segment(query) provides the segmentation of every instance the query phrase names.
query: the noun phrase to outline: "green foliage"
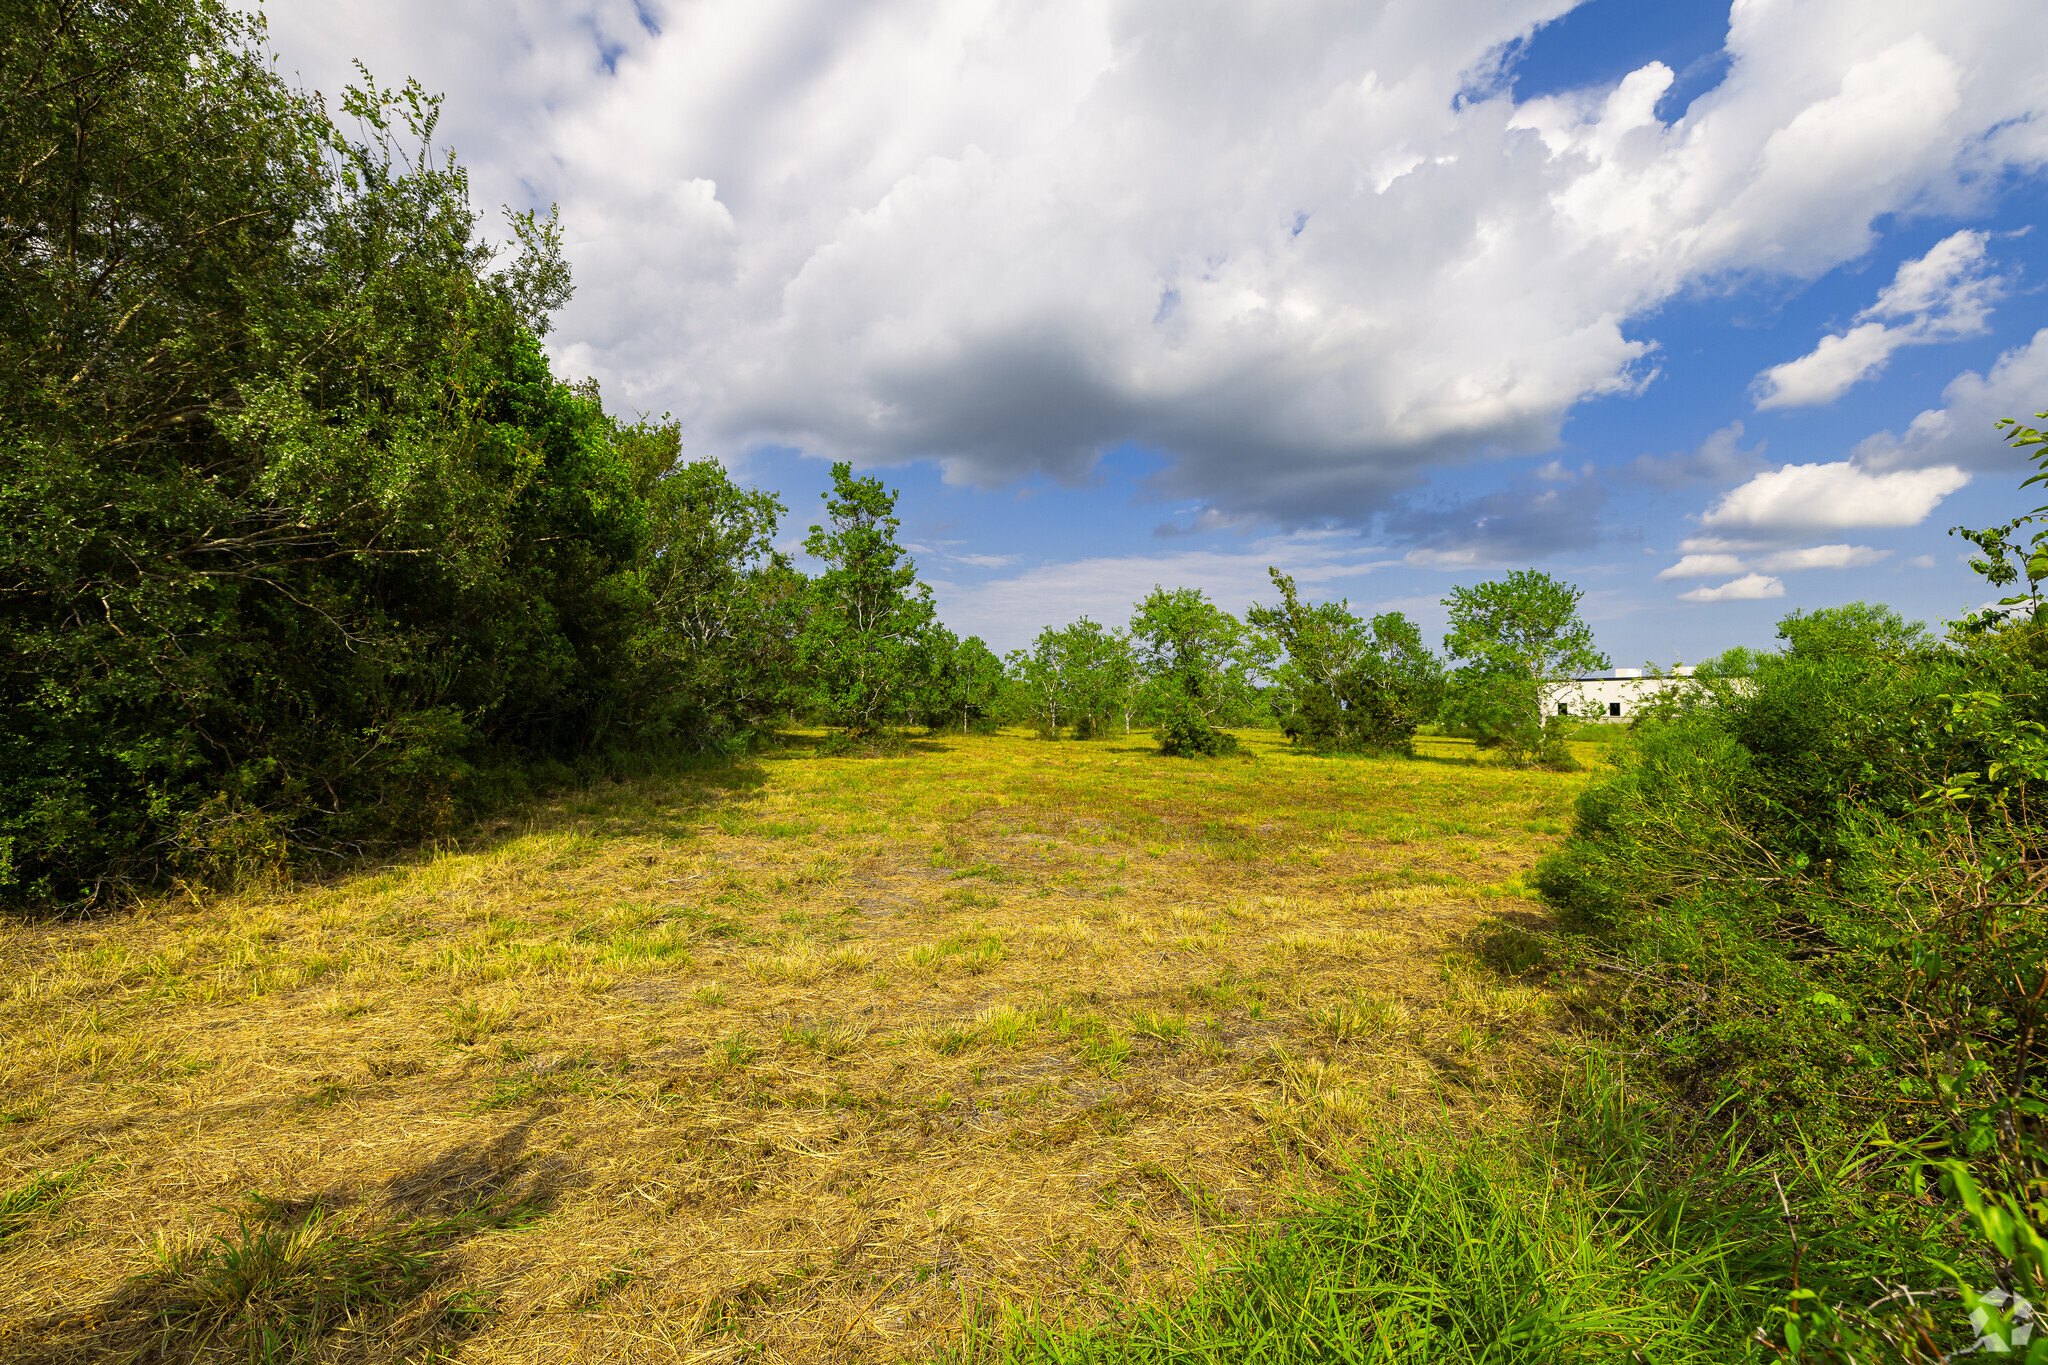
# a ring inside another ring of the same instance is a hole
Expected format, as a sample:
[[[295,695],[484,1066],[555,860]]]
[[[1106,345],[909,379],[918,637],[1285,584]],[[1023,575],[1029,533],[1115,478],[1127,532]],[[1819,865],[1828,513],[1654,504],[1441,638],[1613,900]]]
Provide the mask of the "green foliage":
[[[1154,733],[1162,754],[1178,757],[1214,757],[1236,755],[1241,747],[1235,736],[1210,724],[1207,718],[1192,703],[1177,699],[1167,704]]]
[[[1491,673],[1469,666],[1449,673],[1438,713],[1446,733],[1473,740],[1478,748],[1501,751],[1510,762],[1522,763],[1540,744],[1540,695],[1524,674],[1512,673]]]
[[[1591,630],[1578,613],[1583,591],[1535,570],[1525,570],[1471,588],[1455,587],[1446,602],[1452,626],[1445,642],[1451,657],[1501,671],[1521,672],[1540,684],[1568,678],[1575,673],[1609,666],[1609,660],[1594,647]]]
[[[1845,1135],[1878,1121],[1895,1134],[1961,1141],[1961,1102],[1947,1097],[1959,1068],[1976,1076],[1969,1086],[2030,1104],[2042,1060],[2042,963],[2048,960],[2048,921],[2031,871],[2042,844],[2031,796],[2048,777],[2041,719],[2048,645],[2030,616],[1942,648],[1888,609],[1860,604],[1787,617],[1783,651],[1721,660],[1641,716],[1629,741],[1612,750],[1613,773],[1583,793],[1571,838],[1539,868],[1535,883],[1579,936],[1579,949],[1631,976],[1605,1007],[1618,1022],[1654,1031],[1664,1071],[1678,1091],[1725,1100],[1729,1118],[1777,1135]]]
[[[1534,881],[1566,926],[1548,942],[1549,966],[1577,973],[1583,1009],[1652,1061],[1669,1102],[1761,1153],[1827,1155],[1830,1173],[1781,1198],[1794,1259],[1762,1337],[1785,1358],[1823,1362],[1944,1360],[1965,1349],[2005,1354],[2015,1323],[1988,1285],[2048,1301],[2048,1093],[2041,1076],[2048,1054],[2048,914],[2039,871],[2048,848],[2039,811],[2048,783],[2048,626],[2037,610],[1989,612],[1957,624],[1945,644],[1884,606],[1855,603],[1786,617],[1779,652],[1729,651],[1644,712],[1612,755],[1613,773],[1583,793],[1570,839],[1540,866]],[[1816,1275],[1812,1200],[1825,1201],[1900,1263],[1917,1237],[1916,1270],[1884,1269],[1874,1295]],[[2000,528],[1960,532],[1986,552],[1977,569],[2000,587],[2017,581],[2014,533],[2040,510]],[[2038,564],[2012,607],[2037,607]]]
[[[1570,841],[1540,867],[1535,883],[1575,927],[1635,972],[1626,1010],[1662,1029],[1658,1050],[1675,1085],[1729,1098],[1732,1115],[1770,1130],[1844,1133],[1881,1118],[1897,1132],[1917,1132],[1938,1115],[1939,1057],[1958,1048],[2024,1070],[2022,1033],[2040,1008],[2029,1001],[2048,934],[2023,865],[2034,836],[2009,814],[1964,808],[1980,785],[1944,775],[1986,771],[1989,746],[1974,730],[1985,715],[1957,705],[1986,660],[1959,655],[1787,654],[1764,656],[1745,680],[1703,683],[1696,693],[1640,720],[1633,738],[1613,752],[1614,774],[1584,793]]]
[[[1558,688],[1581,673],[1610,666],[1609,659],[1595,648],[1590,626],[1578,615],[1582,591],[1533,569],[1470,588],[1456,587],[1444,603],[1449,609],[1451,628],[1444,642],[1449,655],[1466,663],[1449,681],[1443,715],[1451,730],[1501,752],[1512,762],[1534,761],[1552,767],[1574,766],[1547,703]]]
[[[1195,588],[1155,589],[1136,608],[1130,626],[1130,640],[1139,666],[1147,680],[1147,708],[1158,720],[1162,751],[1172,753],[1209,753],[1223,750],[1227,736],[1212,736],[1218,724],[1241,719],[1256,697],[1253,680],[1270,658],[1270,647]]]
[[[2023,542],[2018,538],[2023,527],[2048,523],[2048,504],[2036,508],[2000,526],[1978,529],[1951,527],[1948,534],[1960,536],[1980,550],[1980,556],[1970,559],[1971,568],[1995,587],[2005,589],[2025,577],[2026,591],[2004,597],[1998,604],[1963,623],[1966,633],[1997,630],[2013,612],[2023,609],[2038,622],[2042,620],[2044,604],[2039,584],[2048,578],[2048,529],[2039,530]],[[2022,489],[2048,482],[2048,463],[2040,452],[2048,448],[2048,435],[2015,419],[2001,419],[1997,424],[2009,445],[2018,450],[2031,451],[2038,470],[2020,485]],[[2048,411],[2034,414],[2037,421],[2048,421]]]
[[[1955,1159],[1912,1165],[1913,1180],[1925,1186],[1934,1175],[1943,1196],[1961,1205],[1989,1263],[1967,1273],[1947,1267],[1950,1285],[1921,1288],[1895,1281],[1874,1303],[1843,1303],[1809,1287],[1794,1287],[1773,1314],[1775,1334],[1785,1339],[1788,1357],[1818,1365],[1858,1365],[1872,1361],[1892,1361],[1907,1365],[1943,1365],[1956,1357],[1981,1351],[2037,1364],[2048,1360],[2048,1338],[2042,1335],[2038,1306],[2048,1300],[2048,1179],[2042,1178],[2041,1149],[2029,1152],[2027,1176],[2006,1193],[1982,1189],[1968,1164]],[[1953,1340],[1961,1333],[1955,1320],[1966,1313],[1974,1340],[1958,1349]]]
[[[83,8],[15,0],[0,55],[8,132],[0,141],[0,210],[12,247],[0,260],[0,530],[0,884],[7,900],[76,903],[172,876],[246,875],[303,852],[345,851],[447,827],[486,769],[588,751],[619,717],[618,671],[644,603],[636,574],[647,523],[609,419],[549,374],[536,336],[568,287],[553,221],[515,217],[516,259],[496,270],[459,166],[431,148],[438,103],[417,89],[350,91],[341,102],[359,141],[271,74],[256,22],[205,0]]]
[[[1555,771],[1573,771],[1579,766],[1566,740],[1584,736],[1584,730],[1606,727],[1575,727],[1567,717],[1547,712],[1539,699],[1544,694],[1526,675],[1469,667],[1452,672],[1446,680],[1438,712],[1446,733],[1473,740],[1477,748],[1498,752],[1506,762],[1519,765],[1532,763]]]
[[[636,492],[646,504],[649,535],[638,567],[648,609],[631,643],[633,667],[622,703],[641,739],[674,737],[701,751],[768,729],[773,711],[788,701],[798,632],[803,622],[804,579],[772,545],[783,508],[773,493],[739,488],[716,460],[681,462],[679,430],[674,423],[640,424],[620,431],[617,442],[633,468]]]
[[[796,657],[817,713],[850,734],[870,737],[901,713],[923,681],[930,661],[925,636],[936,617],[929,588],[916,581],[916,568],[896,540],[895,496],[878,479],[855,476],[848,462],[833,464],[833,491],[823,494],[830,526],[812,526],[804,550],[828,566],[810,585],[807,617],[796,641]]]
[[[1139,705],[1142,680],[1129,636],[1084,617],[1065,628],[1044,628],[1028,650],[1012,651],[1007,666],[1018,700],[1017,715],[1036,724],[1042,733],[1053,738],[1062,726],[1070,727],[1075,738],[1098,737],[1129,728],[1134,709]]]
[[[1362,1151],[1338,1194],[1308,1202],[1275,1229],[1256,1233],[1182,1302],[1127,1309],[1114,1323],[1091,1329],[1061,1328],[1015,1312],[986,1320],[965,1358],[1064,1365],[1222,1365],[1226,1362],[1484,1362],[1631,1361],[1703,1362],[1743,1358],[1744,1299],[1717,1224],[1691,1227],[1646,1207],[1639,1174],[1613,1166],[1589,1170],[1571,1150],[1448,1137],[1440,1147],[1384,1145]]]
[[[1910,656],[1933,648],[1936,642],[1925,630],[1925,622],[1905,620],[1887,605],[1857,601],[1838,607],[1794,611],[1780,621],[1776,635],[1786,642],[1785,653],[1810,660],[1844,657]]]
[[[935,625],[925,634],[929,658],[924,673],[928,684],[919,705],[920,717],[932,730],[950,729],[962,732],[990,732],[1000,723],[1006,679],[1003,663],[977,635],[962,640],[943,627]]]
[[[1269,567],[1269,574],[1282,599],[1278,608],[1254,606],[1247,612],[1247,624],[1266,636],[1287,661],[1275,672],[1291,705],[1282,726],[1295,742],[1320,749],[1413,754],[1413,737],[1420,725],[1440,708],[1444,686],[1443,667],[1422,642],[1420,631],[1400,613],[1381,613],[1368,624],[1349,612],[1347,601],[1308,607],[1300,602],[1293,578]]]

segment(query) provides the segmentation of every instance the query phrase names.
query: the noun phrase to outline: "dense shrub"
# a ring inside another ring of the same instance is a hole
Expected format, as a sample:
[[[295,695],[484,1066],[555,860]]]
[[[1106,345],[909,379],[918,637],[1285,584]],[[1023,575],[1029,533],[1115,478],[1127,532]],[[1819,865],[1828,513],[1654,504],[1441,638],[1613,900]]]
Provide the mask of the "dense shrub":
[[[1161,754],[1177,757],[1212,757],[1233,755],[1239,752],[1240,744],[1235,736],[1214,726],[1198,708],[1188,703],[1167,707],[1155,731]]]
[[[1613,748],[1614,771],[1583,794],[1570,839],[1539,868],[1536,881],[1592,965],[1611,970],[1600,1007],[1649,1034],[1675,1087],[1765,1131],[1842,1132],[1879,1120],[1895,1131],[1966,1142],[1973,1114],[1996,1113],[2039,1089],[2042,964],[2048,961],[2048,924],[2040,893],[2042,842],[2032,789],[2048,772],[2031,755],[2043,698],[2042,629],[2030,620],[1940,647],[1892,612],[1860,605],[1787,618],[1782,652],[1731,659],[1639,720],[1629,741]]]
[[[284,89],[260,51],[258,24],[208,2],[105,7],[13,3],[0,52],[8,132],[0,141],[5,322],[0,324],[0,822],[0,896],[79,902],[110,887],[272,859],[285,847],[340,848],[446,824],[465,780],[506,754],[567,754],[592,744],[641,595],[633,574],[646,523],[602,410],[549,375],[536,336],[568,287],[552,224],[516,218],[521,253],[495,270],[458,166],[430,152],[436,105],[417,90],[352,92],[343,104],[365,135],[346,138],[317,102]]]

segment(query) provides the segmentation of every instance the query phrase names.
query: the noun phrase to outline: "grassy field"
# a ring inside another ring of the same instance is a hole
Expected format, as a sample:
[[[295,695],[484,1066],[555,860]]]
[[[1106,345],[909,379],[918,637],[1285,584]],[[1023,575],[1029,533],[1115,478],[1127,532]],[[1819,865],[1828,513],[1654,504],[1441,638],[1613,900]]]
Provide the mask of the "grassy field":
[[[900,758],[822,758],[801,743],[748,764],[584,792],[417,859],[313,886],[161,903],[105,920],[6,929],[0,1090],[0,1362],[123,1359],[144,1344],[178,1358],[563,1360],[920,1360],[957,1339],[963,1314],[1028,1303],[1043,1320],[1093,1321],[1136,1297],[1180,1292],[1246,1228],[1269,1225],[1388,1134],[1511,1122],[1552,1035],[1555,1000],[1481,966],[1471,954],[1479,925],[1538,913],[1521,879],[1561,829],[1582,777],[1506,769],[1438,738],[1414,761],[1306,758],[1251,733],[1248,760],[1169,761],[1140,740],[1053,744],[1014,735],[919,740]]]

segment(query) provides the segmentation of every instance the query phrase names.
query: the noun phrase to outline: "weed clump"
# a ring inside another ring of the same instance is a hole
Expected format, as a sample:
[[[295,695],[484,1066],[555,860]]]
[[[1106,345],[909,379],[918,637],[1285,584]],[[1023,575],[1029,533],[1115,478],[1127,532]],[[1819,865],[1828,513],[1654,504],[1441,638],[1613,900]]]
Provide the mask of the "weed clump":
[[[483,1230],[527,1224],[538,1212],[531,1205],[495,1200],[439,1218],[412,1219],[337,1211],[318,1199],[301,1203],[252,1194],[231,1228],[199,1244],[159,1248],[155,1267],[129,1279],[97,1314],[95,1345],[120,1359],[280,1362],[325,1358],[343,1332],[375,1340],[394,1353],[445,1344],[486,1324],[490,1306],[473,1294],[437,1292],[459,1267],[451,1252],[461,1241]]]
[[[22,1183],[0,1194],[0,1248],[20,1235],[35,1221],[54,1209],[86,1175],[94,1162],[89,1159],[65,1169],[38,1172]]]

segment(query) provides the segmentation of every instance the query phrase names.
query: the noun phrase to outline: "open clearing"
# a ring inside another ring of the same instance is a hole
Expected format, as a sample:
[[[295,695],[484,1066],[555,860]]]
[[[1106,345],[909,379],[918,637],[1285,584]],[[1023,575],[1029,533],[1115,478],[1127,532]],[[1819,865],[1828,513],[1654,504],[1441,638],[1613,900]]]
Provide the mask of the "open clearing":
[[[220,1344],[222,1287],[257,1252],[276,1270],[276,1317],[322,1360],[923,1359],[957,1334],[964,1305],[1033,1299],[1046,1314],[1096,1319],[1130,1296],[1171,1290],[1234,1230],[1326,1180],[1360,1136],[1414,1123],[1470,1125],[1517,1112],[1511,1080],[1544,1051],[1552,1001],[1473,962],[1467,935],[1490,916],[1536,913],[1520,879],[1561,830],[1581,778],[1476,764],[1462,742],[1425,739],[1417,762],[1305,758],[1251,733],[1252,762],[1164,760],[1141,740],[1048,743],[1015,735],[922,740],[903,758],[829,760],[797,747],[745,764],[566,797],[475,844],[318,885],[6,932],[0,1103],[0,1361],[117,1359],[156,1339],[191,1358]],[[353,1299],[288,1288],[355,1277]]]

